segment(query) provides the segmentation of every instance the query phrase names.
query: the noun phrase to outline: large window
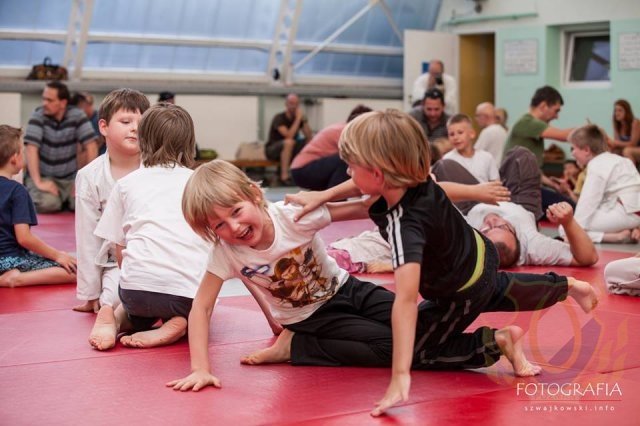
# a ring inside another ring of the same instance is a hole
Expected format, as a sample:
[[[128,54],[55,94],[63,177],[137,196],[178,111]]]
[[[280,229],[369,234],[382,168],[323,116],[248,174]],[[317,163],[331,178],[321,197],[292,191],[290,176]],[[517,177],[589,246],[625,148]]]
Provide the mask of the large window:
[[[308,83],[330,81],[366,86],[391,84],[400,87],[403,75],[403,33],[405,29],[433,30],[442,1],[405,0],[163,0],[0,0],[0,75],[18,77],[27,74],[32,65],[39,63],[48,55],[55,63],[69,66],[72,78],[86,79],[149,78],[224,81],[238,80],[269,85],[274,69],[287,74],[287,81]]]
[[[596,86],[607,85],[610,81],[610,39],[608,31],[596,31],[594,32],[576,32],[568,34],[568,40],[567,55],[565,69],[565,82],[569,85],[577,85],[575,84]]]

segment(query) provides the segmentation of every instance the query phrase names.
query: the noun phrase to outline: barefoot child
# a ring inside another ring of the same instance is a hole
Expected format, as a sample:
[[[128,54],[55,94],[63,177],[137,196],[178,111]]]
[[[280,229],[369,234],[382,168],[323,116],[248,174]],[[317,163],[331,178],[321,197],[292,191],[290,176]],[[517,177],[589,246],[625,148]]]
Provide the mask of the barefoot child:
[[[352,181],[351,188],[378,199],[370,207],[369,214],[391,247],[396,287],[396,297],[392,312],[393,342],[392,378],[386,393],[371,414],[378,417],[396,403],[408,399],[410,384],[410,369],[453,369],[486,367],[495,363],[504,354],[510,361],[517,376],[537,375],[541,370],[526,360],[519,340],[523,333],[519,327],[509,326],[499,330],[483,326],[470,333],[463,332],[482,312],[535,310],[546,308],[571,295],[587,313],[598,303],[594,292],[588,283],[550,273],[541,275],[519,274],[497,271],[498,255],[492,243],[469,225],[429,175],[429,154],[428,143],[419,125],[406,114],[390,110],[364,114],[348,125],[341,135],[340,155],[348,163]],[[356,195],[344,185],[344,193],[328,192],[324,195],[342,197]],[[419,294],[426,300],[418,306],[416,302]]]
[[[176,390],[197,390],[210,385],[220,387],[220,381],[212,374],[208,349],[209,326],[214,304],[224,280],[236,277],[263,294],[275,318],[285,329],[271,348],[257,352],[242,359],[242,363],[255,364],[291,361],[295,365],[314,365],[333,366],[348,365],[371,366],[389,366],[391,358],[390,312],[394,293],[371,283],[361,282],[338,267],[334,260],[326,254],[323,241],[317,236],[317,231],[328,225],[332,219],[339,219],[353,207],[348,203],[338,206],[329,205],[316,210],[297,223],[293,219],[300,211],[300,207],[278,203],[267,203],[259,186],[232,164],[219,160],[214,160],[198,168],[188,182],[183,199],[183,210],[186,219],[196,233],[217,245],[210,258],[205,276],[197,292],[189,318],[189,339],[192,373],[186,377],[166,383]],[[357,205],[358,211],[367,212]]]
[[[104,350],[114,347],[119,332],[130,331],[134,334],[123,336],[119,341],[127,347],[145,348],[174,343],[186,333],[187,319],[199,281],[205,269],[209,246],[191,230],[185,221],[180,208],[184,187],[192,172],[187,166],[191,165],[195,151],[195,140],[193,123],[188,113],[180,107],[169,104],[159,104],[150,108],[143,114],[138,127],[138,138],[143,166],[122,178],[115,184],[95,233],[99,237],[116,245],[116,257],[120,266],[119,293],[121,304],[115,310],[107,304],[101,308],[88,341],[95,349]],[[151,328],[161,318],[162,326],[156,329]]]
[[[115,247],[108,242],[94,235],[94,230],[101,216],[113,187],[118,180],[140,167],[140,152],[137,134],[137,128],[141,116],[150,106],[148,99],[141,92],[130,89],[119,89],[107,94],[100,107],[98,126],[108,146],[108,152],[98,157],[89,164],[78,171],[76,178],[76,208],[75,213],[76,245],[78,261],[77,298],[86,302],[73,308],[81,312],[98,312],[101,306],[109,306],[111,310],[119,304],[118,291],[119,270],[115,258]]]
[[[24,164],[22,134],[21,130],[7,125],[0,125],[0,287],[14,287],[46,284],[75,283],[76,259],[50,246],[31,233],[30,227],[38,224],[35,208],[28,192],[23,185],[10,178],[23,169]]]
[[[585,168],[586,176],[580,197],[575,209],[575,219],[587,232],[594,242],[614,243],[637,242],[633,237],[634,230],[640,227],[640,174],[632,160],[607,152],[606,135],[601,129],[594,125],[586,125],[576,129],[567,138],[572,145],[572,153],[579,165]]]

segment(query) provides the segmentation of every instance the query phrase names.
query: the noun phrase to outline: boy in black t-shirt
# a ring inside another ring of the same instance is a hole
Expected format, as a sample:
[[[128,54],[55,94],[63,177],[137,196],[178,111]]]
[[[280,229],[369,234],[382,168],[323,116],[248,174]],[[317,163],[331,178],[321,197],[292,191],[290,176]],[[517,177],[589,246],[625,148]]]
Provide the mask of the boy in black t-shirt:
[[[369,214],[391,246],[396,290],[396,298],[392,309],[393,347],[392,379],[385,395],[371,414],[377,416],[395,404],[408,398],[410,383],[410,369],[452,369],[485,367],[493,364],[504,354],[510,361],[517,376],[538,375],[541,369],[526,360],[519,340],[524,331],[515,325],[499,330],[483,326],[470,333],[463,332],[482,312],[538,310],[551,306],[571,295],[586,313],[597,305],[595,293],[588,283],[550,273],[538,275],[498,271],[499,257],[492,243],[469,225],[429,174],[429,147],[423,132],[417,122],[404,113],[390,110],[364,114],[347,125],[340,138],[340,155],[348,164],[352,182],[328,190],[323,196],[325,200],[354,195],[354,190],[378,198],[370,207]],[[417,307],[418,293],[426,300]]]

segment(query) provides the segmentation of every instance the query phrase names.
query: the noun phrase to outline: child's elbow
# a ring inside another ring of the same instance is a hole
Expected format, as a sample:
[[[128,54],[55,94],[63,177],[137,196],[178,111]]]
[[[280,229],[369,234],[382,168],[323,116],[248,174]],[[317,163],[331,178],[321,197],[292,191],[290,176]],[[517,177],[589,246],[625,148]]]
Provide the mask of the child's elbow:
[[[594,251],[594,253],[585,261],[583,266],[591,266],[595,264],[599,261],[599,257],[598,253]]]
[[[16,240],[19,245],[24,248],[29,249],[29,243],[31,239],[31,235],[28,233],[18,233],[20,234],[16,234]]]

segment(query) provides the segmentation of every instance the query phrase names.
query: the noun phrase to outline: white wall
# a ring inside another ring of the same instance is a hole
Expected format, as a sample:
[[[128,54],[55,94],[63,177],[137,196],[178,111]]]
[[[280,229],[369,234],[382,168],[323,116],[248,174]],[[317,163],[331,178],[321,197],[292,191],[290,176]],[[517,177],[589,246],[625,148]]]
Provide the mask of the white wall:
[[[404,56],[403,89],[404,109],[409,110],[416,99],[411,99],[412,90],[414,81],[422,74],[422,66],[424,62],[428,62],[433,59],[440,59],[445,66],[445,72],[451,75],[458,81],[458,61],[459,57],[458,52],[459,48],[458,37],[447,33],[427,31],[405,30],[404,35]]]
[[[479,14],[473,11],[474,3],[468,0],[443,0],[436,25],[436,31],[459,33],[480,33],[495,32],[496,29],[514,27],[525,25],[555,25],[580,24],[586,22],[600,22],[624,19],[631,19],[640,17],[640,1],[635,0],[490,0],[481,2],[483,9]],[[473,22],[467,22],[456,25],[451,25],[451,20],[454,16],[460,19],[477,20]],[[535,14],[536,16],[513,19],[513,16]]]
[[[322,128],[335,123],[346,121],[352,109],[359,104],[365,105],[374,110],[384,110],[390,108],[403,110],[403,104],[401,100],[374,99],[340,98],[324,98],[320,100],[320,121],[322,124]]]
[[[0,124],[5,124],[17,127],[21,127],[21,99],[22,97],[20,93],[0,93]]]
[[[253,96],[217,96],[179,95],[176,100],[178,104],[187,110],[193,119],[195,128],[196,138],[199,148],[215,149],[218,153],[220,159],[233,159],[239,143],[257,140],[258,130],[258,98]]]

